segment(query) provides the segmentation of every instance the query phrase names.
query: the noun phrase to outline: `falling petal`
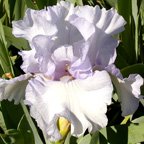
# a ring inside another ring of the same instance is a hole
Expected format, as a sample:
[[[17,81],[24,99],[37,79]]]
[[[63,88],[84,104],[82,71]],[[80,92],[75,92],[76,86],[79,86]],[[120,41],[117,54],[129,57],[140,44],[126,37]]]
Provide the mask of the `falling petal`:
[[[116,77],[113,76],[112,80],[113,80],[115,86],[118,93],[120,102],[121,102],[122,116],[126,116],[131,114],[135,114],[134,113],[137,109],[139,105],[139,101],[141,97],[140,94],[140,88],[143,84],[143,79],[140,75],[136,74],[131,74],[128,78],[120,79]]]
[[[10,101],[14,100],[15,104],[17,104],[22,100],[24,99],[25,95],[25,90],[28,83],[28,79],[31,79],[29,78],[33,76],[30,74],[25,74],[23,75],[22,75],[18,77],[11,79],[10,80],[0,79],[0,101],[5,100],[6,100],[6,99]]]
[[[71,122],[71,132],[73,136],[78,136],[83,135],[87,128],[90,132],[94,132],[107,125],[107,118],[105,114],[107,110],[107,105],[111,105],[111,100],[113,88],[111,83],[111,79],[106,71],[96,71],[93,76],[87,78],[83,80],[74,80],[67,82],[55,81],[51,81],[46,79],[42,76],[38,76],[34,79],[30,80],[26,90],[26,98],[25,103],[30,106],[31,116],[36,119],[38,125],[48,137],[52,140],[60,140],[61,136],[58,131],[57,126],[57,121],[59,117],[63,117],[67,119],[67,120]]]

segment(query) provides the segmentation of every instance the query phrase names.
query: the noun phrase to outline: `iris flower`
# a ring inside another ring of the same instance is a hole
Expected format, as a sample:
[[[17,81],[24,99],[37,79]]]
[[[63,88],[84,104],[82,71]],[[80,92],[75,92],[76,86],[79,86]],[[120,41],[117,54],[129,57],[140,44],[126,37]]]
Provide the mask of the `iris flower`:
[[[113,36],[118,34],[124,30],[125,20],[113,9],[107,10],[104,8],[100,9],[99,6],[92,7],[90,6],[78,6],[74,7],[74,5],[68,2],[60,1],[56,6],[48,7],[42,10],[37,10],[27,9],[25,16],[23,20],[15,21],[13,23],[13,34],[17,37],[21,37],[28,40],[32,50],[22,51],[19,53],[23,59],[23,63],[21,67],[25,74],[9,80],[0,79],[0,98],[1,100],[5,99],[12,100],[17,104],[22,100],[30,107],[30,113],[49,140],[56,141],[62,138],[57,126],[57,122],[60,117],[66,118],[71,124],[71,134],[77,137],[83,135],[85,131],[94,132],[106,126],[108,121],[106,116],[107,106],[111,104],[111,102],[113,91],[113,87],[112,82],[116,85],[121,96],[122,106],[122,110],[126,111],[124,114],[127,114],[127,108],[123,101],[129,101],[138,105],[138,101],[140,93],[140,87],[143,82],[142,78],[138,75],[132,75],[127,79],[123,79],[117,68],[115,67],[114,62],[116,58],[116,48],[119,44],[119,40],[114,38]],[[124,86],[129,95],[122,90]],[[129,112],[132,113],[136,110],[137,106],[133,110]]]

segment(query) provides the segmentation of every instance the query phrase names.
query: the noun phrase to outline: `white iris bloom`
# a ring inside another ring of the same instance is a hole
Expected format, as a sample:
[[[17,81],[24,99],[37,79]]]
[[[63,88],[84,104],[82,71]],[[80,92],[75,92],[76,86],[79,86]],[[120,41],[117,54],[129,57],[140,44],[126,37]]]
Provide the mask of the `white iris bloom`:
[[[62,1],[56,5],[40,11],[28,9],[23,20],[13,22],[13,34],[17,37],[25,38],[29,43],[32,49],[28,51],[22,51],[19,53],[23,59],[22,70],[27,74],[8,80],[0,79],[0,100],[4,99],[13,100],[17,103],[22,100],[28,105],[30,106],[30,115],[36,120],[38,125],[47,137],[54,141],[62,139],[57,127],[57,121],[59,117],[65,117],[71,124],[71,134],[75,136],[80,136],[88,129],[89,132],[94,132],[107,125],[108,121],[106,115],[107,109],[107,105],[110,105],[113,91],[113,86],[108,72],[117,77],[114,73],[117,73],[117,69],[112,67],[116,57],[116,48],[119,42],[119,40],[113,38],[113,35],[119,34],[120,32],[124,30],[125,21],[114,9],[106,10],[105,8],[101,9],[97,5],[96,7],[86,6],[80,6],[74,7],[74,5],[68,2]],[[133,85],[130,91],[134,91],[131,97],[139,94],[139,90],[142,83],[142,79],[140,76],[135,79],[139,85]],[[124,83],[125,84],[129,82],[125,78],[125,83],[120,81],[117,82],[118,86]],[[126,107],[126,106],[122,101],[122,106]],[[126,99],[122,96],[121,101]],[[123,96],[124,90],[122,94],[120,89],[119,89]],[[136,92],[138,88],[138,93]],[[130,85],[134,82],[131,82]]]

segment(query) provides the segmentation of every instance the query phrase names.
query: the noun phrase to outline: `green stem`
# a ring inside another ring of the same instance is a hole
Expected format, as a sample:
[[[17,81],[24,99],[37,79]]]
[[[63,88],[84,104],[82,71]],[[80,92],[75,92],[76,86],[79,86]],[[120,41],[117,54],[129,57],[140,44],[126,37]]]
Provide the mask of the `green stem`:
[[[121,123],[121,125],[126,124],[131,117],[131,115],[128,115],[128,117],[127,115]]]
[[[63,139],[62,141],[59,141],[54,144],[64,144],[64,143]]]

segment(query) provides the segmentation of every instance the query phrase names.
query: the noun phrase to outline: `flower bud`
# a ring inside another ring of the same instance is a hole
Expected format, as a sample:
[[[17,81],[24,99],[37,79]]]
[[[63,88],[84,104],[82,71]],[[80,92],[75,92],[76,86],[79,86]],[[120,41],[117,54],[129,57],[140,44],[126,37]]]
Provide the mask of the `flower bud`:
[[[62,117],[61,116],[58,120],[58,127],[59,131],[62,136],[62,138],[65,138],[70,130],[70,123],[66,118]]]

